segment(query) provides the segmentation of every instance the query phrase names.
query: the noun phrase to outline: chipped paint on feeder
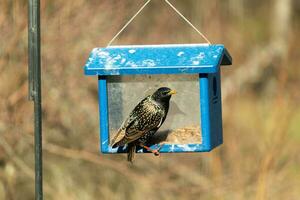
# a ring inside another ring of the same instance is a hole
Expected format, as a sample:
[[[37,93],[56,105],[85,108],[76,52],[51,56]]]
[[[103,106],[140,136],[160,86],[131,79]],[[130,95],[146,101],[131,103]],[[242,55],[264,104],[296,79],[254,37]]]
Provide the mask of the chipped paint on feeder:
[[[184,75],[197,75],[196,78],[198,84],[198,88],[193,94],[198,93],[200,109],[196,112],[200,118],[198,124],[200,131],[200,135],[195,135],[195,137],[202,137],[195,141],[185,140],[189,143],[182,144],[178,138],[153,145],[153,149],[163,143],[164,144],[159,152],[204,152],[209,151],[223,143],[222,132],[221,93],[220,65],[231,65],[231,57],[223,45],[193,44],[181,44],[177,45],[140,45],[118,46],[110,46],[106,48],[94,48],[90,54],[84,69],[85,75],[94,75],[98,76],[99,92],[100,133],[101,147],[102,153],[121,153],[127,151],[127,146],[112,149],[109,143],[111,126],[119,126],[122,124],[109,124],[109,108],[113,102],[110,100],[121,98],[121,96],[115,96],[108,98],[111,91],[106,87],[114,77],[119,77],[118,87],[125,88],[125,76],[152,75],[152,79],[148,84],[153,84],[153,86],[160,84],[154,76],[163,75],[171,75],[179,78]],[[174,98],[174,102],[180,101],[189,101],[178,95]],[[143,84],[147,82],[128,82],[127,84],[132,84],[131,92],[133,91],[136,83]],[[115,110],[114,113],[122,115],[121,110]],[[142,148],[137,152],[146,152]],[[129,97],[134,94],[129,92]],[[145,95],[137,92],[140,96]],[[176,117],[174,117],[175,123],[176,125]],[[116,84],[115,81],[110,84]],[[170,120],[168,116],[166,121]],[[188,106],[192,106],[186,102]]]
[[[128,52],[131,54],[135,53],[137,51],[133,49],[130,49]]]
[[[182,51],[181,51],[177,54],[177,56],[181,56],[185,53]]]

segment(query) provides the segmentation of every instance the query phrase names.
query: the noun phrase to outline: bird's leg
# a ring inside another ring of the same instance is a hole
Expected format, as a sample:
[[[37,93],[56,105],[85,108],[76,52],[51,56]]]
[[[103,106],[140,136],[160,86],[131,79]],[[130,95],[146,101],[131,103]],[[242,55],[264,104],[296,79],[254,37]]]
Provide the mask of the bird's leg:
[[[161,148],[162,148],[164,144],[161,144],[159,148],[153,151],[157,152],[153,154],[156,156],[159,156],[160,154],[160,152],[159,152]]]
[[[144,148],[148,151],[153,153],[155,156],[159,156],[160,155],[159,151],[162,147],[161,145],[160,148],[156,149],[152,149],[149,147],[142,144],[138,144],[143,148]]]

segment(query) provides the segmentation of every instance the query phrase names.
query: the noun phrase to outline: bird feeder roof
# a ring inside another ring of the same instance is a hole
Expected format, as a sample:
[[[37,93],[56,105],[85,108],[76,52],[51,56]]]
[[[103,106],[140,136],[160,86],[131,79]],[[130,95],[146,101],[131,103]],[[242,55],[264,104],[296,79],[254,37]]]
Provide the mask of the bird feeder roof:
[[[219,44],[214,45],[204,44],[183,44],[178,45],[144,45],[122,46],[110,46],[106,48],[94,48],[91,53],[85,66],[84,71],[86,75],[122,75],[145,74],[178,74],[184,73],[188,74],[203,73],[216,73],[219,69],[219,65],[231,65],[232,61],[231,57],[224,46]]]

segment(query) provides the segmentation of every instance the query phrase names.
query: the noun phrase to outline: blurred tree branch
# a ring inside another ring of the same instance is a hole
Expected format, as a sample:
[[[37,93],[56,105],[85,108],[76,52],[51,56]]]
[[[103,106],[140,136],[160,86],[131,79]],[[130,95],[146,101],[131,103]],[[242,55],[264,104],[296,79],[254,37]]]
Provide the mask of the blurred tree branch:
[[[43,148],[46,152],[65,157],[73,159],[76,159],[85,161],[102,166],[107,167],[114,170],[130,179],[131,179],[137,180],[141,178],[137,174],[132,172],[123,164],[113,160],[105,158],[105,156],[100,156],[94,153],[84,150],[79,150],[67,148],[47,142],[43,141]],[[28,141],[33,145],[33,136],[31,135],[26,135],[32,138]]]
[[[11,146],[7,143],[4,137],[1,137],[0,141],[0,145],[1,145],[3,149],[10,158],[16,165],[17,166],[29,177],[34,180],[34,171],[28,166],[27,165],[23,160],[19,158],[13,150]]]
[[[35,179],[35,177],[34,170],[25,163],[22,159],[17,156],[19,155],[15,153],[13,149],[3,136],[1,136],[0,141],[0,145],[11,160],[21,171],[23,171],[26,176],[33,180]],[[47,184],[45,184],[45,191],[49,193],[53,193],[55,191]]]

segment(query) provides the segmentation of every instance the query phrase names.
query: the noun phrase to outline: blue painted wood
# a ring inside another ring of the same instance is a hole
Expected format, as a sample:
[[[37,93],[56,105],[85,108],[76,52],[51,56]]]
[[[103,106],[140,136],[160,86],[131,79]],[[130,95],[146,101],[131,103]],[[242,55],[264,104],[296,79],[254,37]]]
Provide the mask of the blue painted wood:
[[[175,153],[194,152],[206,152],[211,150],[212,149],[208,149],[202,144],[164,144],[160,150],[160,153]],[[127,153],[127,149],[126,146],[122,148],[123,147],[117,148],[111,148],[109,145],[108,151],[102,151],[102,153]],[[137,151],[137,153],[150,153],[140,148]],[[155,145],[151,146],[152,149],[156,149],[161,146],[159,145]]]
[[[214,110],[215,113],[212,114],[211,102],[213,98],[209,88],[212,87],[211,78],[208,77],[208,74],[199,74],[199,88],[201,112],[201,120],[202,144],[166,144],[161,148],[160,152],[164,153],[177,152],[175,153],[186,152],[206,152],[210,151],[219,144],[220,137],[222,138],[222,123],[220,129],[212,134],[211,127],[214,129],[213,125],[218,125],[222,121],[215,122],[214,117],[219,120],[218,116],[218,109]],[[109,145],[109,130],[108,126],[109,122],[108,114],[106,78],[103,76],[99,76],[99,102],[100,114],[101,152],[104,153],[127,153],[127,147],[113,148]],[[136,152],[140,153],[144,153],[147,151],[140,149]],[[156,149],[160,145],[154,145],[150,148]],[[218,73],[212,75],[212,77],[216,77]],[[215,83],[219,84],[220,82]]]
[[[219,145],[223,143],[222,130],[222,117],[221,94],[220,65],[231,65],[232,60],[229,54],[223,45],[202,45],[197,44],[193,45],[157,45],[135,46],[115,46],[107,48],[95,48],[92,52],[85,66],[85,75],[98,75],[99,92],[100,136],[101,152],[106,153],[123,153],[127,152],[126,147],[112,149],[110,145],[109,130],[107,80],[106,76],[115,75],[150,74],[170,74],[193,73],[199,74],[199,81],[200,107],[202,140],[202,144],[165,144],[161,149],[161,153],[174,152],[206,152],[211,150]],[[146,152],[142,149],[139,149],[138,152]],[[158,145],[153,145],[152,148],[157,148]]]
[[[214,74],[207,74],[208,81],[209,85],[208,89],[209,95],[209,108],[210,112],[209,116],[210,120],[211,133],[210,135],[212,148],[216,147],[223,143],[222,130],[222,111],[221,94],[220,71]]]
[[[200,116],[201,122],[202,142],[205,151],[209,151],[211,150],[211,146],[210,133],[211,135],[210,126],[210,117],[209,98],[209,89],[208,91],[209,85],[207,75],[208,74],[199,74],[200,88],[200,106],[201,118]]]
[[[200,73],[216,73],[219,69],[220,64],[228,65],[231,64],[231,58],[224,46],[219,44],[218,45],[196,44],[188,44],[182,45],[147,45],[125,46],[112,46],[105,48],[97,48],[93,49],[84,68],[85,74],[88,75],[121,75],[144,74],[161,74]]]
[[[100,141],[101,151],[104,152],[108,152],[109,144],[109,119],[108,114],[107,87],[107,81],[105,76],[99,76],[98,79],[98,89],[99,101],[100,125]]]

